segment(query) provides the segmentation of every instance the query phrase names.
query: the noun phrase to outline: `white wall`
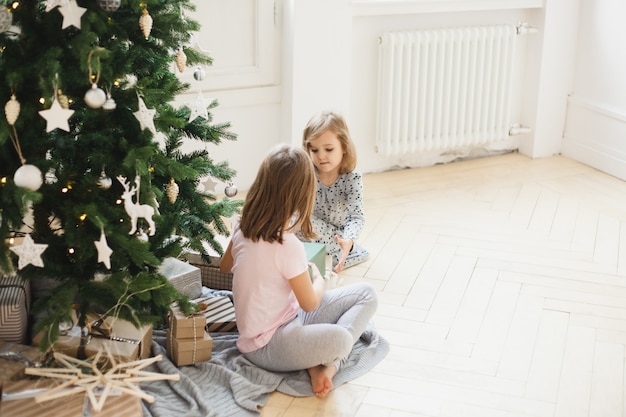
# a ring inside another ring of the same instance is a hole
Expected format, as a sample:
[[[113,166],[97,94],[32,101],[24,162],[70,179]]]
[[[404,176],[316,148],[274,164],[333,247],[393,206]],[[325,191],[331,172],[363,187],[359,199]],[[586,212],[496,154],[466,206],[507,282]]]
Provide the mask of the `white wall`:
[[[310,116],[318,110],[329,109],[341,112],[347,117],[359,154],[359,169],[363,172],[372,172],[409,166],[425,166],[457,158],[436,154],[404,155],[393,157],[383,157],[375,151],[375,122],[377,75],[377,38],[383,31],[460,25],[528,22],[539,29],[538,35],[529,35],[519,45],[517,74],[521,81],[516,88],[514,108],[518,121],[532,129],[530,134],[525,134],[506,144],[531,157],[543,157],[561,152],[568,94],[573,90],[579,14],[583,17],[595,11],[618,16],[617,4],[622,4],[624,0],[607,0],[585,1],[584,9],[579,13],[579,0],[467,0],[461,1],[417,0],[395,1],[373,0],[277,0],[273,26],[265,27],[278,37],[271,51],[258,50],[257,60],[268,54],[274,58],[273,78],[261,85],[223,89],[207,87],[205,95],[218,98],[220,105],[214,112],[216,121],[230,121],[239,138],[236,142],[223,144],[210,151],[215,160],[227,159],[238,172],[235,184],[243,191],[253,182],[260,160],[273,145],[283,142],[299,144],[303,127]],[[608,64],[590,65],[590,53],[595,47],[591,41],[586,49],[590,52],[577,62],[585,64],[576,79],[581,96],[588,95],[593,102],[593,93],[603,79],[601,67]],[[238,7],[252,7],[267,13],[267,8],[275,9],[272,0],[237,0]],[[612,108],[623,106],[624,96],[605,84],[603,90],[612,91],[615,97],[606,106]],[[591,21],[583,26],[588,31],[601,24]],[[228,39],[218,33],[204,36],[217,37],[221,43]],[[616,39],[610,49],[620,51],[621,46]],[[192,96],[181,96],[179,100],[191,101]],[[611,3],[612,8],[598,5]],[[573,112],[570,100],[569,116]],[[607,63],[611,57],[602,56]],[[623,73],[623,66],[615,73]]]
[[[521,142],[519,151],[531,157],[542,157],[560,154],[562,146],[563,127],[565,123],[567,99],[573,87],[579,17],[579,0],[548,0],[543,8],[534,10],[530,17],[539,30],[539,35],[530,39],[527,65],[528,73],[524,83],[525,93],[523,100],[522,118],[530,122],[533,130],[531,135]]]
[[[568,102],[563,148],[564,155],[578,160],[623,179],[626,179],[626,76],[626,50],[623,45],[626,35],[623,20],[626,15],[626,3],[622,0],[584,0],[581,4],[578,44],[573,91]]]

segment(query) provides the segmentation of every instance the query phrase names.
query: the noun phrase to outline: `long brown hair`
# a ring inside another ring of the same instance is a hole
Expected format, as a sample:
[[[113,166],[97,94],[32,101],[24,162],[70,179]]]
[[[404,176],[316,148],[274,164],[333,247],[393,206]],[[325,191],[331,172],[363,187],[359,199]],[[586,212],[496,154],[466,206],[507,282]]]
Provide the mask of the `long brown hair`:
[[[354,142],[351,138],[347,124],[343,116],[339,114],[329,111],[322,111],[313,116],[307,124],[303,132],[303,140],[302,144],[307,153],[310,152],[310,142],[329,130],[335,133],[342,147],[344,153],[339,170],[339,174],[344,174],[354,170],[357,162],[356,149]]]
[[[255,242],[262,239],[268,242],[283,242],[283,232],[287,230],[295,230],[299,228],[304,239],[312,239],[316,237],[310,219],[312,213],[315,196],[316,182],[314,167],[311,159],[302,148],[289,145],[279,145],[272,150],[261,163],[256,177],[247,194],[241,216],[240,227],[242,232],[245,237]]]

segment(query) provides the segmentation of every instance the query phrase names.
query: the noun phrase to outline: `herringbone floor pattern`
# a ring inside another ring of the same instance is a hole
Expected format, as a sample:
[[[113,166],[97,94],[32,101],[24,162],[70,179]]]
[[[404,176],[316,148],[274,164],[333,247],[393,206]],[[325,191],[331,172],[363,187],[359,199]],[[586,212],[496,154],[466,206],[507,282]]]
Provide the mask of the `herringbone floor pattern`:
[[[381,302],[374,324],[392,345],[389,355],[370,373],[333,391],[326,399],[294,398],[274,392],[263,412],[263,417],[406,417],[410,416],[455,417],[614,417],[626,415],[625,374],[626,316],[626,183],[562,156],[532,160],[517,153],[430,167],[365,175],[367,225],[360,243],[372,253],[370,261],[342,272],[343,281],[366,280],[377,285]]]

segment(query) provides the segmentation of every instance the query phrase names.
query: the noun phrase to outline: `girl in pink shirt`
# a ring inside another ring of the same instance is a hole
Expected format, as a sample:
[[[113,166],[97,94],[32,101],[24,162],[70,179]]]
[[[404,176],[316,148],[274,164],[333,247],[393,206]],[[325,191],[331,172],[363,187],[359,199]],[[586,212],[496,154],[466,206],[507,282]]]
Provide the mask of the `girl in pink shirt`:
[[[256,177],[247,194],[240,221],[234,222],[232,238],[221,261],[220,270],[233,272],[233,293],[237,324],[240,335],[236,345],[246,358],[258,366],[271,371],[282,372],[306,369],[310,375],[313,393],[323,398],[333,387],[332,379],[365,329],[377,308],[377,294],[369,283],[358,283],[325,291],[325,281],[316,266],[308,262],[303,244],[295,234],[298,230],[307,240],[315,237],[310,219],[315,197],[316,177],[312,161],[303,149],[288,145],[280,145],[272,150],[263,161]]]

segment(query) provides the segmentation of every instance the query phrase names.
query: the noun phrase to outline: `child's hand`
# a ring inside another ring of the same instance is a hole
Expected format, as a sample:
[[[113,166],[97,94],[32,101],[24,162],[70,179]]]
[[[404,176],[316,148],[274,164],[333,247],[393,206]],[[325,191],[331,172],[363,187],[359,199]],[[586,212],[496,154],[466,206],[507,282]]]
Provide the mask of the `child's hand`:
[[[315,263],[309,262],[308,265],[311,270],[312,283],[319,279],[323,280],[324,278],[319,269]]]
[[[334,238],[339,245],[341,249],[341,257],[338,264],[334,269],[334,272],[338,273],[342,270],[349,253],[352,249],[353,245],[353,239],[342,239],[336,234]]]
[[[322,292],[325,290],[326,284],[324,277],[320,272],[316,264],[310,262],[308,263],[310,270],[311,268],[312,279],[312,283],[314,287],[319,286]]]

